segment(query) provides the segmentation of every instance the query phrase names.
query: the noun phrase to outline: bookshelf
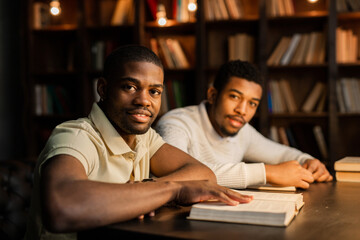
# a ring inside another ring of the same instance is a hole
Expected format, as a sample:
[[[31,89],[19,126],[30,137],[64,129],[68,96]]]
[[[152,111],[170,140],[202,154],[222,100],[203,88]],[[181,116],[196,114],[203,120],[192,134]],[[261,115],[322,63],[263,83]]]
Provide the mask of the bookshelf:
[[[313,142],[302,149],[327,162],[331,169],[335,160],[348,155],[360,155],[356,143],[360,134],[359,120],[360,114],[358,110],[340,109],[340,101],[337,92],[337,83],[349,79],[357,79],[359,85],[360,73],[359,54],[351,60],[337,61],[337,29],[351,30],[354,36],[359,36],[360,22],[360,10],[349,7],[340,9],[337,0],[320,0],[312,5],[305,0],[218,0],[197,0],[198,10],[191,17],[180,19],[179,8],[170,0],[124,0],[132,3],[128,16],[121,17],[122,21],[116,23],[112,21],[118,0],[61,0],[63,17],[56,19],[47,19],[42,27],[34,27],[34,4],[48,2],[33,0],[28,3],[29,23],[27,33],[28,61],[26,82],[28,86],[28,130],[29,154],[36,155],[40,151],[48,133],[56,124],[68,119],[84,116],[88,113],[95,97],[94,90],[94,81],[100,76],[102,62],[107,53],[118,46],[130,43],[139,43],[157,51],[164,63],[166,86],[174,90],[167,95],[167,109],[199,103],[205,96],[205,90],[214,77],[219,65],[235,57],[232,53],[244,54],[242,49],[247,49],[246,54],[241,56],[256,64],[262,73],[266,82],[262,102],[252,123],[263,135],[270,136],[274,128],[283,128],[294,135],[303,127],[308,133],[298,137],[307,143]],[[55,111],[51,114],[36,114],[36,89],[47,89],[49,85],[66,89],[70,107],[69,111]],[[273,111],[274,99],[271,82],[283,82],[279,86],[280,95],[288,96],[281,87],[291,91],[293,105],[291,111],[287,105],[290,100],[281,100],[286,108],[280,111]],[[281,61],[282,56],[277,56],[280,62],[274,63],[269,59],[280,42],[286,36],[289,40],[288,45],[283,51],[288,56]],[[157,2],[165,6],[168,24],[161,27],[155,22]],[[173,63],[166,62],[163,46],[169,48],[164,51],[174,51],[173,42],[181,49],[187,61],[176,59],[175,53],[168,55]],[[314,132],[318,132],[320,127],[325,142],[327,154],[322,154],[316,142]],[[311,105],[304,108],[305,103],[317,85],[321,85],[318,96]],[[313,47],[306,46],[304,38],[310,39],[314,34]],[[174,89],[180,89],[180,100],[175,97]],[[302,43],[305,53],[300,54],[298,49]],[[231,13],[226,7],[229,4],[233,6]],[[216,8],[211,4],[226,4]],[[293,51],[288,50],[289,45],[293,45]]]

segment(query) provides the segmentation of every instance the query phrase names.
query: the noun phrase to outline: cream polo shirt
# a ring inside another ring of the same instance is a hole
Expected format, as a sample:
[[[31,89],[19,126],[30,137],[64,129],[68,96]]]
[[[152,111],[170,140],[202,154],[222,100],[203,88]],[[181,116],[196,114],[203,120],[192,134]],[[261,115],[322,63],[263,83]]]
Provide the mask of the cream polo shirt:
[[[145,178],[149,178],[150,168],[150,159],[164,143],[161,137],[151,128],[144,134],[136,136],[136,146],[134,151],[129,147],[112,125],[98,105],[94,103],[89,117],[66,122],[57,126],[52,133],[44,149],[40,155],[38,161],[38,165],[35,170],[34,179],[34,186],[32,203],[28,225],[26,239],[76,239],[76,234],[51,234],[44,229],[41,222],[40,213],[39,188],[39,177],[41,174],[41,167],[50,158],[60,154],[65,154],[70,155],[78,159],[84,167],[86,174],[90,180],[113,183],[125,183],[130,180],[140,181]]]
[[[168,112],[157,123],[156,129],[167,143],[172,145],[186,152],[206,165],[214,172],[217,178],[218,184],[232,188],[245,188],[250,185],[265,184],[266,180],[265,164],[276,164],[291,160],[296,160],[302,164],[305,160],[313,157],[296,149],[277,143],[266,138],[250,125],[246,123],[234,137],[221,137],[214,129],[209,119],[204,101],[199,105],[180,108]]]

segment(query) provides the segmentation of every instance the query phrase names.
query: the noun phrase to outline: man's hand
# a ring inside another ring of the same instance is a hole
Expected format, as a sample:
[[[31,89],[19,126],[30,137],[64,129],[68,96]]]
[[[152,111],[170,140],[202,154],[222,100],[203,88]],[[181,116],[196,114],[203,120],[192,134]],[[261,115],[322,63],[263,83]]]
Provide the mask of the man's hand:
[[[229,205],[236,205],[240,203],[246,203],[250,202],[253,198],[252,196],[244,195],[240,194],[225,187],[223,187],[213,182],[206,180],[201,180],[199,181],[188,181],[174,182],[180,185],[180,188],[175,197],[174,202],[180,205],[187,205],[198,202],[215,199],[225,203]]]
[[[268,183],[276,185],[285,186],[293,186],[303,188],[305,189],[308,188],[310,183],[314,182],[314,177],[312,176],[312,172],[301,166],[298,162],[294,160],[295,161],[290,161],[281,163],[276,165],[265,165],[266,173],[266,179]]]
[[[323,182],[332,181],[333,179],[333,178],[330,174],[326,168],[324,164],[317,159],[309,159],[305,161],[305,163],[301,166],[311,172],[313,177],[315,181],[319,182]]]

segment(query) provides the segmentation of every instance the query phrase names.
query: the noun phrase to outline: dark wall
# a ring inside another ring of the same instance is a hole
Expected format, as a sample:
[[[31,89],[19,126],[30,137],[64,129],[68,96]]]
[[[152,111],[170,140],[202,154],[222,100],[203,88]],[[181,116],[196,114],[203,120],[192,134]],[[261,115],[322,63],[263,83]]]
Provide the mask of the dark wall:
[[[0,160],[19,158],[23,157],[25,147],[24,145],[23,110],[22,106],[24,97],[21,78],[23,71],[21,64],[21,40],[23,37],[21,24],[22,10],[20,2],[22,0],[1,0],[0,3]]]

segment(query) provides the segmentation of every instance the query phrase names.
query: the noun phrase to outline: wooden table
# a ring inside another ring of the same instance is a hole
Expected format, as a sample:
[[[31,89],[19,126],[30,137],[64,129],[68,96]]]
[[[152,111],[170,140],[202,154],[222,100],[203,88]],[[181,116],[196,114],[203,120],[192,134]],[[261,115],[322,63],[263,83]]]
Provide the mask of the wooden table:
[[[308,190],[301,190],[297,192],[303,192],[305,205],[288,227],[275,227],[224,223],[188,220],[187,219],[190,207],[165,207],[158,210],[155,217],[142,220],[137,219],[104,227],[90,230],[79,233],[79,239],[193,239],[214,239],[218,240],[239,239],[249,239],[253,240],[260,239],[324,239],[328,240],[333,239],[345,240],[352,239],[360,239],[360,183],[330,182],[332,183],[320,183],[312,184]]]

